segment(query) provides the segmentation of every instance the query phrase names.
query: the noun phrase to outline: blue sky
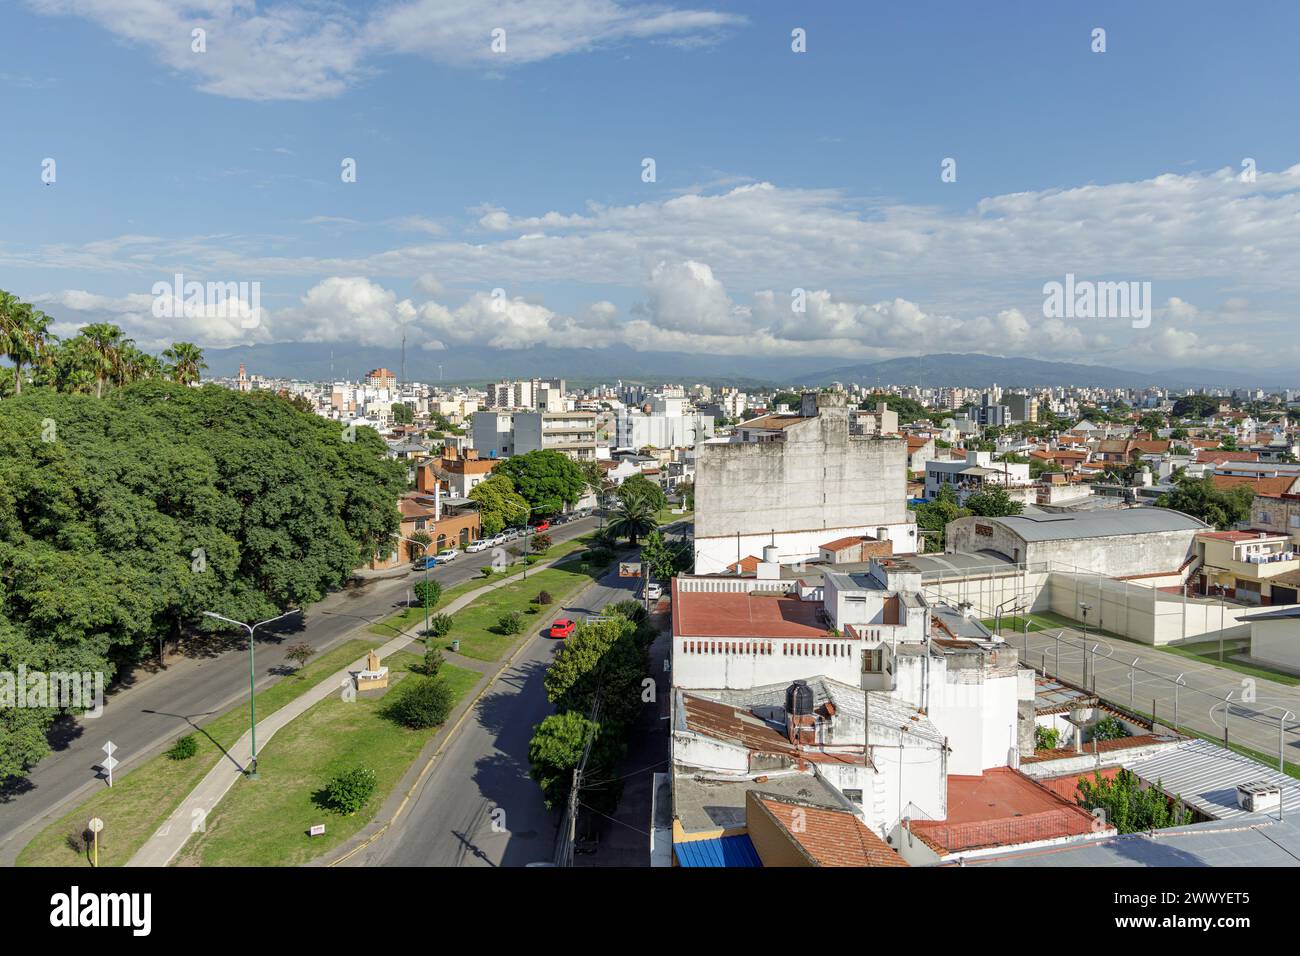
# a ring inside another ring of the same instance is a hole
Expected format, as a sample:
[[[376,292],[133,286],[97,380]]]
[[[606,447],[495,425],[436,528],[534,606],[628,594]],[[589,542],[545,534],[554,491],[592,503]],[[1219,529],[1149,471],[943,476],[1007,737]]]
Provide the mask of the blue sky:
[[[19,0],[0,9],[0,107],[8,146],[0,155],[0,273],[4,287],[41,304],[65,332],[91,320],[117,321],[146,348],[184,337],[212,347],[272,339],[394,343],[403,324],[424,347],[630,344],[647,349],[879,358],[930,350],[988,351],[1136,366],[1259,364],[1260,347],[1276,368],[1297,362],[1300,178],[1293,48],[1300,8],[1288,3],[1253,3],[1247,12],[1201,3],[816,3],[635,3],[630,0],[338,3],[201,0]],[[1094,280],[1151,281],[1155,320],[1142,330],[1121,319],[1046,320],[1041,286],[1070,272]],[[256,329],[208,312],[163,321],[151,315],[152,286],[179,271],[198,281],[260,282],[262,317]],[[807,312],[790,312],[791,289],[808,290]],[[807,30],[807,53],[791,52],[791,29]],[[357,182],[340,181],[343,158],[357,160]],[[55,185],[41,183],[41,161],[57,161]],[[956,182],[940,182],[940,162],[956,159]],[[1243,158],[1256,160],[1256,182],[1239,181]],[[641,181],[642,158],[655,158],[657,181]],[[1091,52],[1093,28],[1106,29],[1106,52]],[[207,51],[190,50],[194,27],[206,29]],[[495,27],[506,29],[506,52],[490,50]]]

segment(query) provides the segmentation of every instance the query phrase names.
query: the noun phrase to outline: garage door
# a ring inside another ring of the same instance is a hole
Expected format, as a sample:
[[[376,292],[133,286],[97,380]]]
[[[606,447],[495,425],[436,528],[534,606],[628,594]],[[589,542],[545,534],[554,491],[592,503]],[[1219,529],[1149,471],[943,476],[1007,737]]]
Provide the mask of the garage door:
[[[1297,599],[1297,589],[1292,587],[1285,587],[1277,585],[1273,585],[1271,589],[1271,603],[1275,605],[1284,605],[1300,603]]]

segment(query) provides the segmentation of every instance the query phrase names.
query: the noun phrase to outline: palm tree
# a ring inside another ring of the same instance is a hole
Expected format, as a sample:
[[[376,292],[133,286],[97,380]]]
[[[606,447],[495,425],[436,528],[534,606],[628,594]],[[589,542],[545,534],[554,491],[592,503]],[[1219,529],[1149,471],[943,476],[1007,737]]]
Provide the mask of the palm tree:
[[[7,292],[0,290],[0,352],[13,362],[15,370],[15,395],[21,394],[23,363],[35,363],[43,359],[50,336],[48,329],[51,320],[49,316]]]
[[[162,352],[162,356],[172,363],[171,373],[174,381],[185,386],[199,381],[201,371],[208,368],[204,360],[203,350],[196,345],[186,342],[178,342]]]
[[[96,385],[96,398],[102,398],[104,382],[115,377],[120,380],[123,361],[123,349],[133,344],[118,326],[106,323],[95,323],[83,327],[80,332],[80,337],[87,343]]]
[[[614,509],[608,532],[615,537],[626,537],[634,548],[639,538],[648,534],[657,528],[655,503],[647,496],[639,494],[630,494],[620,498]]]

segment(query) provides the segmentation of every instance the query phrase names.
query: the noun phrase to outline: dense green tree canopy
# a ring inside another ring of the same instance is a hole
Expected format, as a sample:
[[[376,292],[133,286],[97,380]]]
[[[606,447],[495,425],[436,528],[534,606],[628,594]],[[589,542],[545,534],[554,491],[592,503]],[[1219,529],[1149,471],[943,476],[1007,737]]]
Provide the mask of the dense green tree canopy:
[[[105,390],[103,399],[34,387],[0,404],[0,669],[103,671],[106,681],[188,627],[211,625],[200,613],[209,609],[239,620],[256,620],[317,601],[387,540],[398,527],[396,500],[406,484],[401,464],[386,459],[384,441],[368,427],[350,433],[269,393],[244,394],[214,386],[194,388],[153,379]],[[17,772],[37,755],[27,722],[0,717],[0,777]],[[47,727],[53,710],[40,716]]]
[[[1156,501],[1159,506],[1176,510],[1200,519],[1220,529],[1227,529],[1249,518],[1254,492],[1248,485],[1238,485],[1225,490],[1217,488],[1209,475],[1195,479],[1181,474],[1176,480],[1173,490],[1160,496]]]
[[[530,505],[534,517],[547,517],[561,512],[566,505],[576,504],[587,486],[587,479],[579,465],[556,450],[538,450],[504,459],[494,470],[494,475],[504,475],[512,481],[515,489]]]
[[[482,533],[487,536],[497,535],[506,527],[523,525],[528,519],[528,502],[517,493],[511,479],[504,474],[496,473],[472,488],[469,493],[469,498],[478,502]]]

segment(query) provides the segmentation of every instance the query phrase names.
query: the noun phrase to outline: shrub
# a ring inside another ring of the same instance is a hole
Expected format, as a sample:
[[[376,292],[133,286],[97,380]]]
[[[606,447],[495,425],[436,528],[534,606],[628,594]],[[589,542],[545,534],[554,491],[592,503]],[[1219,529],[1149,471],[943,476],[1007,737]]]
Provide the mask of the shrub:
[[[533,600],[537,605],[547,606],[553,603],[553,597],[548,591],[542,590],[538,594]]]
[[[86,852],[88,845],[92,838],[90,831],[88,830],[74,830],[68,833],[65,838],[66,845],[74,852],[78,854]]]
[[[436,676],[444,661],[441,651],[436,648],[429,648],[425,653],[423,665],[423,672],[430,677]]]
[[[358,767],[336,774],[327,784],[325,790],[325,803],[332,810],[342,815],[352,815],[362,808],[376,789],[377,784],[374,772],[368,768]]]
[[[601,547],[596,547],[585,552],[583,556],[583,560],[594,565],[601,565],[608,564],[612,559],[614,553],[607,548]]]
[[[198,747],[195,737],[191,734],[187,734],[178,739],[172,747],[165,753],[170,759],[178,761],[189,759],[196,755]]]
[[[525,627],[522,615],[516,611],[512,611],[504,614],[498,619],[497,626],[499,632],[504,635],[515,635],[521,632]]]
[[[1128,732],[1116,717],[1108,715],[1095,723],[1091,729],[1091,740],[1106,741],[1129,736]]]
[[[549,549],[553,543],[551,536],[545,533],[540,533],[533,537],[530,542],[530,549],[534,552],[540,553]]]
[[[413,589],[416,599],[421,606],[433,607],[437,605],[442,595],[442,586],[440,582],[431,579],[426,582],[422,580],[415,583]]]
[[[438,638],[443,638],[452,630],[453,624],[453,620],[451,616],[445,613],[435,615],[430,618],[429,626],[425,634]]]
[[[1039,749],[1054,750],[1058,748],[1060,741],[1060,731],[1055,728],[1051,728],[1043,726],[1037,726],[1035,729],[1035,748]]]
[[[451,689],[444,681],[435,679],[421,679],[403,690],[389,709],[389,717],[412,729],[425,729],[439,725],[445,721],[453,705],[453,699]]]

